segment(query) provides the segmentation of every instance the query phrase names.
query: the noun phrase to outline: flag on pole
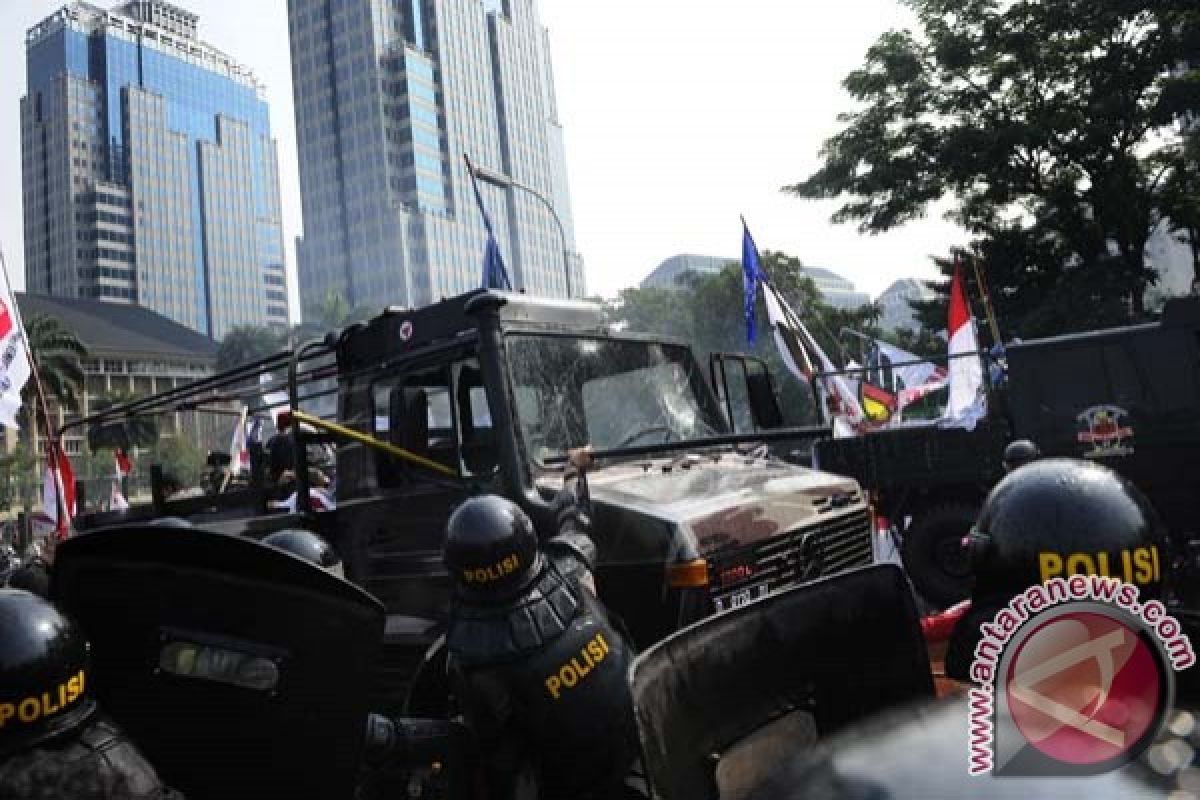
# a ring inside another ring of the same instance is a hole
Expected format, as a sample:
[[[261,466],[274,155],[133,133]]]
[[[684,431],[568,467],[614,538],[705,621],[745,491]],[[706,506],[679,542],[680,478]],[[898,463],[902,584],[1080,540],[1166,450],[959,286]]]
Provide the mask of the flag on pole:
[[[126,452],[121,448],[114,449],[114,456],[115,478],[119,481],[129,475],[132,470],[132,461]]]
[[[43,513],[53,522],[57,536],[62,539],[68,535],[71,520],[75,513],[75,477],[69,459],[58,442],[49,442],[47,448],[47,461],[43,489]]]
[[[249,469],[249,453],[247,447],[246,431],[248,408],[243,407],[232,434],[230,445],[230,460],[229,471],[231,475],[238,475],[243,468]]]
[[[287,390],[265,391],[261,398],[265,408],[270,415],[277,429],[280,427],[279,418],[282,413],[288,410],[290,400]],[[259,376],[260,389],[270,388],[274,382],[273,376],[269,373],[264,373]]]
[[[837,369],[795,313],[767,280],[760,276],[769,319],[780,354],[787,368],[801,381],[807,383],[818,373],[825,373],[816,381],[822,415],[829,419],[837,435],[848,435],[864,422],[864,413],[856,395],[843,374],[837,374]]]
[[[490,289],[501,289],[511,291],[512,287],[498,244],[495,238],[492,224],[485,207],[473,166],[467,158],[467,166],[475,196],[487,234],[483,267],[482,287]]]
[[[21,391],[31,376],[32,371],[25,339],[25,333],[15,301],[6,281],[0,288],[0,425],[11,428],[17,428],[17,415],[21,406]]]
[[[973,319],[967,300],[962,275],[961,263],[956,259],[951,287],[947,330],[949,335],[948,354],[949,401],[945,413],[945,419],[972,430],[983,412],[982,405],[983,377]]]
[[[130,506],[120,487],[120,480],[114,479],[112,483],[109,506],[109,511],[121,511],[128,510]]]
[[[759,283],[764,281],[756,245],[743,218],[742,266],[743,270],[743,311],[746,323],[747,342],[753,345],[756,341],[756,306],[757,290]]]

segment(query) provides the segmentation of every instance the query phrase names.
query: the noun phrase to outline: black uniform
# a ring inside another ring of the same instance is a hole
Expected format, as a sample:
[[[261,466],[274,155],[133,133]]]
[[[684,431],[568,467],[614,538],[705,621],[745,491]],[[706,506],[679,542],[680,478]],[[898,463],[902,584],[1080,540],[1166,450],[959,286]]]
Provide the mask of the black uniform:
[[[535,576],[511,597],[495,603],[460,590],[454,601],[447,638],[451,687],[466,721],[479,739],[491,797],[516,797],[522,769],[536,775],[542,798],[557,800],[619,796],[625,776],[636,757],[636,735],[626,674],[633,655],[589,587],[595,549],[590,539],[575,528],[576,515],[564,515],[564,532],[544,545]]]

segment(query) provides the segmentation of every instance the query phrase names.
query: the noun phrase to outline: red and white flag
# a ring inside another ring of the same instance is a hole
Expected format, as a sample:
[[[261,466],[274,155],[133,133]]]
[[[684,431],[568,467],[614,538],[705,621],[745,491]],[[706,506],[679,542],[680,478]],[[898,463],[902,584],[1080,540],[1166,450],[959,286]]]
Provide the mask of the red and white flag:
[[[64,538],[68,535],[71,520],[75,513],[75,477],[69,459],[59,443],[49,443],[47,453],[47,464],[44,477],[43,496],[43,512],[54,524],[56,533],[59,538]]]
[[[128,454],[122,448],[117,448],[114,452],[114,458],[115,476],[118,481],[128,476],[132,470],[132,462]]]
[[[128,510],[130,506],[120,487],[120,481],[115,479],[112,483],[110,498],[109,510],[114,511],[121,511]]]
[[[944,419],[972,430],[975,423],[983,414],[983,375],[973,318],[967,301],[960,262],[956,260],[950,295],[948,322],[948,369],[949,397]]]
[[[21,406],[21,391],[32,374],[25,338],[25,333],[14,298],[4,282],[0,287],[0,424],[13,429],[17,428],[17,415]]]

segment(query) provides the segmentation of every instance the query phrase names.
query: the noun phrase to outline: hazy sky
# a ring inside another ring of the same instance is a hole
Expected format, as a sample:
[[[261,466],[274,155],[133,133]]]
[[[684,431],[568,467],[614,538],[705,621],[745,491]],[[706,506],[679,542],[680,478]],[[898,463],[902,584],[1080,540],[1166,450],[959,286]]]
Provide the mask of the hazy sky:
[[[852,106],[839,84],[881,32],[910,20],[894,0],[541,0],[541,20],[550,30],[559,108],[564,127],[577,242],[585,258],[589,291],[608,296],[639,281],[664,258],[684,252],[734,257],[740,252],[740,214],[744,214],[761,249],[784,250],[809,264],[831,267],[874,295],[899,277],[934,275],[928,257],[962,240],[963,234],[936,216],[883,236],[863,236],[852,226],[833,226],[827,221],[834,204],[799,200],[779,192],[779,186],[800,180],[817,166],[820,143],[837,129],[836,115]],[[285,0],[174,0],[201,15],[201,37],[251,67],[268,88],[273,134],[278,139],[288,268],[294,274],[293,238],[301,228]],[[24,93],[24,31],[64,3],[47,0],[0,0],[0,242],[16,286],[23,286],[18,98]]]

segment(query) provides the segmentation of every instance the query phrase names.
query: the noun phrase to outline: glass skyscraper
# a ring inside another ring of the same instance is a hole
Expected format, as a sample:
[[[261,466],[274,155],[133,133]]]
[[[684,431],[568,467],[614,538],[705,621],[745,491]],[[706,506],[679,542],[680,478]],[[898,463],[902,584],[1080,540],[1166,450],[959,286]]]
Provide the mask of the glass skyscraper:
[[[287,325],[288,317],[276,146],[271,138],[264,90],[249,70],[197,37],[198,16],[159,0],[135,0],[108,11],[83,2],[71,3],[27,31],[27,91],[21,102],[26,288],[31,292],[142,305],[214,339],[238,324]]]
[[[314,307],[332,290],[353,306],[424,305],[481,285],[485,233],[463,155],[505,179],[479,185],[514,287],[538,295],[565,296],[578,296],[584,293],[582,261],[575,250],[561,129],[557,115],[546,31],[537,20],[534,0],[288,0],[304,233],[296,245],[301,302]],[[507,180],[528,186],[543,197],[562,221],[565,238],[546,205],[528,190],[501,185]]]

